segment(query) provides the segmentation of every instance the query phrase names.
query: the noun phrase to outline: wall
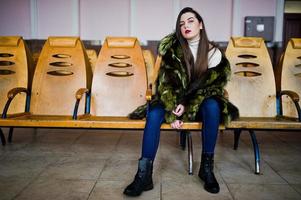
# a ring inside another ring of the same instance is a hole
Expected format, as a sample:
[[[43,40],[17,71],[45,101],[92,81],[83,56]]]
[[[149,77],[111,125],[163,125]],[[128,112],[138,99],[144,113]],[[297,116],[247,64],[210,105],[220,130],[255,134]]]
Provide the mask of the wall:
[[[26,38],[31,38],[31,34],[30,11],[30,0],[0,0],[0,35],[21,35],[25,37]]]
[[[26,39],[45,39],[49,36],[54,35],[62,35],[79,36],[84,40],[102,40],[106,36],[137,36],[141,41],[154,40],[159,40],[165,35],[173,31],[177,15],[181,8],[188,6],[195,8],[203,16],[208,33],[210,39],[216,41],[228,41],[231,36],[242,36],[244,28],[244,16],[275,16],[276,26],[275,41],[282,41],[282,23],[284,4],[284,0],[176,0],[70,0],[0,0],[0,35],[21,35]]]
[[[100,40],[107,36],[126,36],[130,35],[130,0],[80,0],[80,35],[82,39],[89,40]]]
[[[74,0],[40,0],[36,2],[36,10],[32,11],[36,13],[36,24],[37,28],[36,39],[44,39],[49,36],[60,35],[64,36],[68,35],[73,36],[79,35],[78,28],[78,1]]]

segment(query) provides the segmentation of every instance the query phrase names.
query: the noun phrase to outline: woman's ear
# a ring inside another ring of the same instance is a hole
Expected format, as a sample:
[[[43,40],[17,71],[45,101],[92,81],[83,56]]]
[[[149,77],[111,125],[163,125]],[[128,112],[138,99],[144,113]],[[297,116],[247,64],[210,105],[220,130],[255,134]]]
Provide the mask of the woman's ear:
[[[200,23],[200,30],[204,29],[203,28],[203,25],[201,21]]]

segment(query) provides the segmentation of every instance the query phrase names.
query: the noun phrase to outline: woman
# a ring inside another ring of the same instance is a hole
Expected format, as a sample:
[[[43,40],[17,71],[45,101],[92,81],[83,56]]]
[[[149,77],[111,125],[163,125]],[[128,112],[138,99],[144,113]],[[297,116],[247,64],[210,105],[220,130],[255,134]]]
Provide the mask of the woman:
[[[157,81],[157,90],[148,110],[145,105],[138,108],[130,114],[130,118],[140,118],[144,116],[147,109],[147,115],[143,138],[142,150],[142,154],[138,164],[138,170],[133,182],[125,188],[124,193],[129,196],[138,196],[144,191],[151,190],[153,187],[152,175],[153,165],[159,143],[160,133],[160,127],[163,122],[170,123],[172,128],[181,129],[185,121],[192,121],[201,120],[203,124],[201,135],[202,135],[202,155],[200,169],[198,175],[204,182],[204,189],[211,193],[218,193],[220,189],[213,172],[213,159],[219,124],[229,122],[230,119],[238,116],[238,109],[224,98],[224,87],[230,73],[230,67],[228,61],[214,43],[208,41],[204,23],[201,16],[197,12],[191,8],[188,7],[181,10],[178,16],[176,24],[176,31],[162,39],[159,45],[158,52],[162,59]]]

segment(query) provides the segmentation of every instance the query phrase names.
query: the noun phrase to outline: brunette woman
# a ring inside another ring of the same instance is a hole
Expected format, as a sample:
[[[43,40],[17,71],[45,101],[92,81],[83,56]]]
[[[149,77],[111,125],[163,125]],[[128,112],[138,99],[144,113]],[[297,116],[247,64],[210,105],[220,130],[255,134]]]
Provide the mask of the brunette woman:
[[[229,62],[215,44],[209,41],[207,36],[204,22],[202,18],[196,11],[188,7],[181,10],[178,16],[176,24],[176,31],[162,39],[158,48],[158,52],[162,59],[157,79],[157,85],[156,92],[148,109],[145,105],[138,108],[130,114],[130,118],[143,118],[147,109],[146,123],[144,131],[142,147],[142,154],[138,164],[138,170],[132,183],[125,188],[124,193],[129,196],[138,196],[144,191],[153,189],[153,183],[152,179],[153,165],[158,147],[160,136],[160,127],[163,122],[170,123],[172,128],[180,129],[186,121],[202,121],[203,126],[201,131],[202,143],[202,155],[200,167],[198,175],[203,182],[205,190],[211,193],[218,193],[220,189],[213,171],[214,163],[214,151],[218,133],[218,128],[220,123],[228,123],[230,119],[238,116],[238,109],[228,101],[224,96],[224,89],[230,74],[230,69]]]

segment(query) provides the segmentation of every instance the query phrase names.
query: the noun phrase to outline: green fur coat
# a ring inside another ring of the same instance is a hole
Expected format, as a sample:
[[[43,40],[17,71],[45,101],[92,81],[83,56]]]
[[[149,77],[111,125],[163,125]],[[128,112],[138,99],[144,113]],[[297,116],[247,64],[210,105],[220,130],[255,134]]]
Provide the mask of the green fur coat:
[[[210,97],[214,97],[220,103],[221,109],[222,122],[226,124],[232,119],[238,117],[238,109],[224,97],[224,87],[226,84],[231,73],[228,60],[223,55],[221,62],[215,67],[209,69],[203,74],[201,78],[193,82],[189,82],[188,74],[187,71],[183,56],[183,51],[174,33],[162,39],[159,45],[158,52],[162,57],[162,60],[158,75],[156,82],[156,94],[154,95],[150,104],[154,105],[159,103],[164,105],[166,111],[165,118],[165,122],[170,123],[178,119],[172,112],[178,104],[183,104],[185,107],[185,112],[180,119],[184,121],[196,121],[196,115],[203,100]],[[132,119],[140,119],[145,117],[146,113],[147,105],[142,105],[132,112],[129,116]]]

